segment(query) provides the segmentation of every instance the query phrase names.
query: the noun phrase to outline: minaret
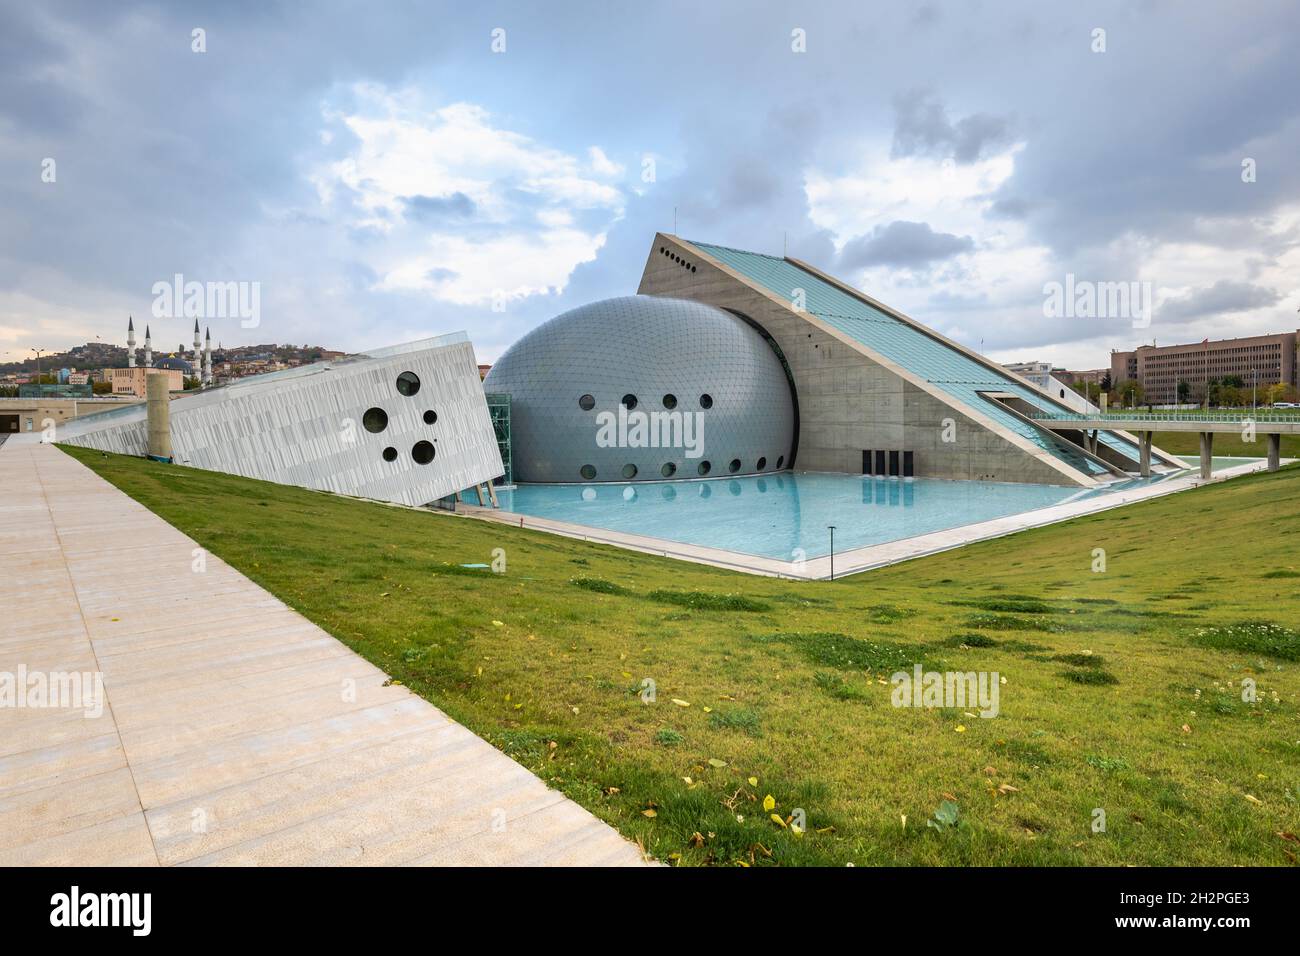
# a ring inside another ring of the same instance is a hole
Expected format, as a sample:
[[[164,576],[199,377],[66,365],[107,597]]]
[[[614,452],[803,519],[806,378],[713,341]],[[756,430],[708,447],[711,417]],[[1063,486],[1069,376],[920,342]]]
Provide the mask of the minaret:
[[[203,363],[201,351],[199,323],[196,318],[194,329],[194,339],[193,343],[194,351],[194,361],[192,370],[197,381],[200,387],[204,384]]]
[[[135,332],[133,324],[133,318],[129,316],[127,338],[128,364],[128,368],[136,368],[136,349]]]
[[[147,324],[146,329],[146,333],[144,341],[144,365],[147,369],[152,367],[152,360],[151,337],[149,326]]]
[[[213,384],[214,379],[213,374],[210,328],[205,331],[204,380],[205,384],[209,385]]]

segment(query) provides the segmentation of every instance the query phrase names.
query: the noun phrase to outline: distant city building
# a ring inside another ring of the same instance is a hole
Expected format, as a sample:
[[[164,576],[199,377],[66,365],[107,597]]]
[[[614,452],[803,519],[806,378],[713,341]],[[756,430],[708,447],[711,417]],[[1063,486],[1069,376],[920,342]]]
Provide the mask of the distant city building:
[[[1060,369],[1054,370],[1055,377],[1069,385],[1075,385],[1081,383],[1098,386],[1102,383],[1109,373],[1109,368],[1087,370],[1072,370]]]
[[[116,396],[132,396],[138,398],[146,398],[146,374],[160,374],[168,376],[168,387],[170,391],[181,391],[184,387],[184,374],[180,369],[132,367],[130,368],[109,370],[112,387],[112,394]]]
[[[1042,362],[1007,363],[1004,368],[1026,379],[1051,397],[1068,406],[1074,411],[1085,412],[1096,410],[1095,406],[1069,382],[1065,381],[1061,376],[1068,374],[1065,370],[1054,369],[1050,363]]]
[[[1179,401],[1178,384],[1187,381],[1191,397],[1204,396],[1208,382],[1230,376],[1238,376],[1247,388],[1255,384],[1261,387],[1274,384],[1297,386],[1297,332],[1275,334],[1168,346],[1143,345],[1133,351],[1112,351],[1110,371],[1113,387],[1128,379],[1141,384],[1145,402],[1152,404],[1174,404]]]

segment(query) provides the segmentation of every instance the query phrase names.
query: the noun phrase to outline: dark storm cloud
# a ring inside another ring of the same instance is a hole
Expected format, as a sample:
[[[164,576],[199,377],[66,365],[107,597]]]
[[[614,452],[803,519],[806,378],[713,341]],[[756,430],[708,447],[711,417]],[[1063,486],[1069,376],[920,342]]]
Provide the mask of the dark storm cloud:
[[[852,240],[843,247],[839,259],[839,269],[849,271],[875,266],[890,266],[914,269],[921,268],[974,249],[972,237],[936,232],[927,224],[900,220],[875,229],[871,234]]]
[[[1165,301],[1159,307],[1160,320],[1189,320],[1210,316],[1242,312],[1274,305],[1282,298],[1277,290],[1249,283],[1229,280],[1220,280],[1212,285],[1192,292],[1185,296]]]
[[[961,164],[969,164],[1007,145],[1011,139],[1010,122],[1005,118],[984,113],[973,114],[952,122],[944,105],[932,91],[920,89],[901,93],[894,98],[895,122],[891,155],[898,157],[925,155],[943,159],[950,158]]]

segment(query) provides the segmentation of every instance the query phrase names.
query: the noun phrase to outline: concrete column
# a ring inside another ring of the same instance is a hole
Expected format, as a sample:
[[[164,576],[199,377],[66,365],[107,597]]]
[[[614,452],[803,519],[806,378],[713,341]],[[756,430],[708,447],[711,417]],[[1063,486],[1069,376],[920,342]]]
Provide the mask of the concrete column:
[[[1148,431],[1139,432],[1140,444],[1140,472],[1142,477],[1149,478],[1151,473],[1152,432]]]
[[[163,373],[146,373],[146,398],[148,453],[150,457],[170,461],[172,457],[172,447],[170,439],[170,401],[167,375]]]
[[[1267,435],[1268,445],[1268,451],[1267,455],[1269,471],[1277,471],[1280,466],[1280,434],[1276,433],[1271,433]]]
[[[1209,479],[1212,475],[1212,454],[1213,432],[1199,432],[1200,444],[1200,470],[1202,479]]]

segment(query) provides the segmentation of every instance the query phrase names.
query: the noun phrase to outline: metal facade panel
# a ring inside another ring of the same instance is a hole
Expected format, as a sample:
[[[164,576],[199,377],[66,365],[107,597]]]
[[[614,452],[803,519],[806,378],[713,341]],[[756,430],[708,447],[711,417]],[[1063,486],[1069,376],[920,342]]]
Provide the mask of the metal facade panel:
[[[630,296],[599,301],[564,313],[525,335],[492,368],[484,384],[487,392],[510,394],[513,476],[520,482],[624,482],[624,467],[636,466],[635,481],[700,478],[701,463],[708,462],[708,478],[775,471],[790,463],[796,419],[788,379],[774,350],[753,327],[729,312],[697,302],[656,296]],[[699,414],[702,454],[690,458],[683,447],[600,447],[597,415],[618,410],[624,395],[636,395],[635,412]],[[592,409],[579,407],[584,394],[595,399]],[[667,394],[677,398],[673,409],[664,405]],[[590,478],[582,474],[584,465],[596,470]],[[706,394],[713,400],[708,408],[700,399]]]
[[[462,339],[393,354],[312,365],[288,374],[262,376],[173,400],[171,408],[173,450],[176,461],[200,468],[280,483],[417,506],[504,474],[471,343]],[[68,424],[61,439],[71,444],[128,454],[144,454],[144,409],[135,408]],[[362,425],[366,411],[381,408],[388,418],[384,430],[373,434]],[[412,371],[421,384],[411,397],[398,392],[397,377]],[[412,449],[423,440],[433,445],[435,455],[429,464],[416,463]],[[383,458],[385,448],[397,451],[393,462]],[[424,414],[434,411],[437,421],[425,423]]]

